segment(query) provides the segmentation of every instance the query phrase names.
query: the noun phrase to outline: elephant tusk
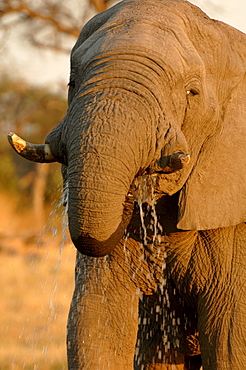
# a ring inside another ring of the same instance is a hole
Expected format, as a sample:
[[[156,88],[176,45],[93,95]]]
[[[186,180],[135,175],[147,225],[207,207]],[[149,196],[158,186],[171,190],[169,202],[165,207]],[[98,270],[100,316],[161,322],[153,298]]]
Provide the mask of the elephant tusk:
[[[32,144],[28,142],[27,142],[18,136],[14,133],[10,132],[8,135],[8,140],[13,149],[20,155],[26,159],[27,159],[34,162],[45,163],[57,162],[58,161],[56,157],[52,154],[49,144],[40,145]]]
[[[168,166],[172,171],[176,171],[181,169],[185,167],[189,164],[190,160],[190,155],[186,153],[181,151],[176,151],[178,152],[174,152],[170,157],[169,161]]]
[[[175,151],[174,153],[170,155],[165,157],[161,157],[160,159],[156,161],[158,168],[153,167],[153,170],[159,172],[167,173],[171,173],[182,169],[188,165],[190,161],[190,155],[185,152],[181,151]]]

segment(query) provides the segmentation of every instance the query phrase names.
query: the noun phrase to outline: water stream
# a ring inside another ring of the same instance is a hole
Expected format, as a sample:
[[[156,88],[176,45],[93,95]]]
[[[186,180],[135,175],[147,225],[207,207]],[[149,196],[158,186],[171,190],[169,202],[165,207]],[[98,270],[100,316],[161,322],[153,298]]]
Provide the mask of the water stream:
[[[180,318],[176,316],[175,310],[171,311],[169,295],[167,284],[166,259],[167,255],[162,246],[161,241],[163,232],[162,227],[158,221],[156,209],[156,204],[157,200],[155,194],[156,176],[150,176],[146,175],[138,178],[135,184],[134,201],[138,204],[140,221],[142,232],[142,248],[150,254],[149,258],[152,264],[150,269],[154,272],[149,274],[146,278],[152,280],[157,271],[163,275],[160,278],[154,289],[157,294],[157,302],[150,300],[142,295],[141,300],[147,303],[141,303],[144,307],[144,315],[140,319],[141,329],[145,338],[147,344],[154,333],[157,324],[158,330],[163,334],[159,345],[157,345],[152,361],[154,363],[156,359],[168,363],[171,346],[179,349],[178,331],[180,323]],[[139,353],[139,347],[136,352],[137,363],[141,364],[144,354]],[[141,266],[141,261],[146,258],[145,252],[139,259],[139,265]],[[146,224],[146,209],[149,216]],[[129,235],[125,235],[125,244]],[[141,267],[140,266],[135,273],[136,275]],[[172,369],[176,369],[175,364]],[[172,343],[169,341],[172,337]],[[149,304],[151,308],[149,310]],[[144,365],[141,367],[144,369]]]
[[[30,289],[28,302],[37,308],[36,312],[31,311],[19,335],[20,345],[20,349],[26,357],[26,361],[22,365],[23,370],[31,368],[38,370],[46,368],[53,369],[57,368],[65,370],[67,368],[66,363],[65,332],[68,310],[71,299],[73,287],[73,255],[68,244],[67,227],[67,201],[68,191],[66,186],[63,191],[61,198],[58,204],[55,200],[52,205],[53,209],[50,213],[47,221],[40,232],[37,242],[37,248],[34,247],[28,258],[29,265],[27,267],[30,271],[29,275],[35,274],[33,281],[34,286]],[[67,272],[65,265],[68,260],[70,262],[71,272]],[[14,359],[12,369],[18,369]],[[22,349],[22,343],[25,343],[27,349]],[[65,296],[67,296],[67,302],[63,301]],[[59,332],[61,332],[61,337],[59,338]]]

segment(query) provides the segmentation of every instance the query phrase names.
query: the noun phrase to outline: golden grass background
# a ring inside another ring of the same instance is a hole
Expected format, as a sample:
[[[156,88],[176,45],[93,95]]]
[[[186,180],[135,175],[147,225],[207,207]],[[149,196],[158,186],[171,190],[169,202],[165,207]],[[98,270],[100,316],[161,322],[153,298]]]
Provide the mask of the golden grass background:
[[[63,243],[61,226],[56,232],[56,224],[62,225],[62,216],[54,216],[55,210],[51,212],[52,216],[47,215],[47,223],[42,232],[37,232],[31,212],[21,213],[16,213],[14,202],[0,194],[1,213],[0,220],[0,370],[17,370],[21,369],[46,370],[54,370],[67,369],[66,358],[66,324],[69,307],[74,286],[74,271],[75,249],[69,241]]]

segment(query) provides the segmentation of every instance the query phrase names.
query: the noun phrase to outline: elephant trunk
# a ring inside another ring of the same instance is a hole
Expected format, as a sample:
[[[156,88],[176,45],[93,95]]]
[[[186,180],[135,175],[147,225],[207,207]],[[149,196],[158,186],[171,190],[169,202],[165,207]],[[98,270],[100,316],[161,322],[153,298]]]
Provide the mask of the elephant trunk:
[[[144,118],[132,108],[127,108],[118,100],[108,99],[104,101],[88,102],[83,100],[83,106],[89,107],[82,111],[82,124],[78,125],[80,132],[68,128],[69,137],[67,142],[68,148],[68,214],[70,234],[74,244],[79,251],[84,254],[97,257],[106,255],[113,249],[122,237],[131,217],[133,205],[128,196],[129,190],[134,179],[138,172],[149,165],[149,158],[153,157],[153,153],[148,157],[149,151],[143,148],[155,148],[154,144],[149,141],[154,141],[154,134],[150,135],[146,129],[147,125]],[[135,122],[134,131],[132,128]]]
[[[102,173],[101,169],[99,164],[96,172],[92,169],[95,169],[95,163],[98,159],[93,157],[87,160],[86,165],[81,165],[84,167],[81,171],[78,180],[69,170],[69,183],[68,214],[70,234],[75,246],[81,253],[96,257],[100,257],[110,253],[122,237],[132,214],[133,204],[127,199],[127,188],[118,180],[113,168],[111,174]]]

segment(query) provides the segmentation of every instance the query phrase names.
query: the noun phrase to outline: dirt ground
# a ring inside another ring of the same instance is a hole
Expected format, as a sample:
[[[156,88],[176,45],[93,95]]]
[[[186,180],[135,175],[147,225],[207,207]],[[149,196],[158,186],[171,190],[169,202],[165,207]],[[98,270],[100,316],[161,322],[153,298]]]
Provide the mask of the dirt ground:
[[[0,216],[0,370],[38,369],[45,370],[57,370],[67,369],[66,360],[66,324],[69,307],[74,286],[74,271],[75,249],[68,239],[64,242],[61,229],[62,217],[57,215],[54,209],[47,217],[47,222],[41,231],[35,230],[35,221],[31,212],[21,213],[16,214],[15,205],[13,201],[0,194],[1,211]]]

